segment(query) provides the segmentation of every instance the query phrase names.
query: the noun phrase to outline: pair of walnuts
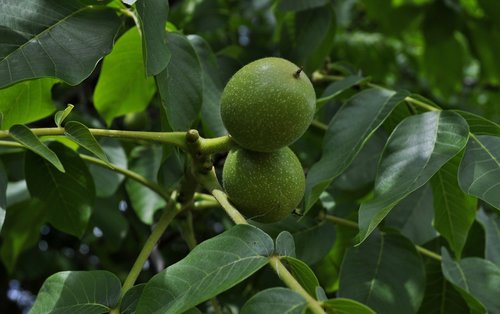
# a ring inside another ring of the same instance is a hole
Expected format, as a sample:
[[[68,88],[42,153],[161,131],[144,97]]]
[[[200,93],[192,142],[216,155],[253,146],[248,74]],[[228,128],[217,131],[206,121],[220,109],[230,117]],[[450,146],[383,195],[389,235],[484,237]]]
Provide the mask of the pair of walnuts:
[[[231,202],[247,217],[260,222],[269,223],[278,221],[289,215],[302,199],[305,188],[305,177],[299,160],[288,146],[302,136],[312,121],[315,111],[316,97],[314,89],[310,81],[300,68],[285,59],[270,57],[252,62],[237,71],[226,85],[221,98],[221,114],[224,125],[233,139],[240,147],[229,152],[223,170],[223,185]]]

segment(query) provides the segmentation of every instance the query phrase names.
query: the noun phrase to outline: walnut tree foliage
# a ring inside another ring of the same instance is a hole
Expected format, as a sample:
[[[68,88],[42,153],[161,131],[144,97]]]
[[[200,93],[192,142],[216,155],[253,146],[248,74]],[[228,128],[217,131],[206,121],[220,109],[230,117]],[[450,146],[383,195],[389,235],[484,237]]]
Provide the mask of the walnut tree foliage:
[[[240,313],[500,313],[500,57],[500,2],[493,0],[350,0],[346,1],[326,0],[104,0],[0,0],[0,313],[8,313]],[[218,182],[227,152],[233,145],[220,118],[220,100],[225,84],[237,70],[255,59],[278,56],[299,65],[313,83],[317,98],[314,121],[304,135],[291,146],[306,173],[306,192],[298,208],[285,219],[269,225],[245,219],[234,209]]]

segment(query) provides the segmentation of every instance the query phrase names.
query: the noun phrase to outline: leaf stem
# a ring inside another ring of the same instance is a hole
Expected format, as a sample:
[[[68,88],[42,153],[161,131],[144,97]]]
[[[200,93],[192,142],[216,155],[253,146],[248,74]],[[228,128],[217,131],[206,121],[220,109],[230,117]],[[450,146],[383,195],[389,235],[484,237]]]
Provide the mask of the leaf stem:
[[[143,266],[160,238],[170,223],[176,215],[182,211],[183,207],[175,201],[176,193],[173,193],[164,211],[155,227],[143,246],[138,256],[125,280],[121,290],[121,299],[125,295],[128,290],[133,287],[141,271]]]
[[[143,140],[161,143],[164,144],[172,144],[184,149],[186,148],[185,138],[186,132],[158,132],[136,131],[110,130],[105,129],[89,129],[90,133],[95,136],[109,137],[126,139]],[[65,135],[65,129],[56,127],[57,128],[34,128],[30,129],[36,136],[53,135]],[[0,138],[7,138],[11,136],[8,130],[0,130]]]
[[[200,174],[197,176],[198,182],[200,182],[204,188],[208,190],[215,198],[233,221],[237,224],[249,224],[244,217],[229,201],[227,196],[217,179],[214,169],[206,174]]]
[[[332,215],[325,215],[325,219],[339,225],[343,225],[344,226],[356,229],[359,229],[359,225],[356,222],[346,219]],[[416,250],[421,254],[441,262],[442,259],[440,255],[422,247],[418,245],[415,245]]]
[[[215,138],[199,138],[200,144],[199,148],[202,154],[212,154],[217,153],[226,152],[233,148],[237,146],[236,144],[229,135],[225,135],[227,136],[223,136]]]
[[[317,120],[313,120],[311,123],[311,126],[315,127],[323,131],[327,131],[328,127],[329,126]]]
[[[283,264],[278,256],[271,256],[269,259],[269,264],[275,271],[278,275],[281,280],[291,289],[298,293],[306,300],[307,304],[312,313],[324,314],[325,312],[318,301],[311,296],[309,294],[300,284],[293,276]]]

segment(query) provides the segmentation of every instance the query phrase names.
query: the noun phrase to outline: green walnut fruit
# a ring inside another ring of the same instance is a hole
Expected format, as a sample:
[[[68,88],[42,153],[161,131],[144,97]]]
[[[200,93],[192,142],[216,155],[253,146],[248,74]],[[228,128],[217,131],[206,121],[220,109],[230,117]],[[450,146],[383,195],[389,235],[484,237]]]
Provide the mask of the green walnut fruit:
[[[238,149],[231,151],[226,159],[223,169],[223,185],[229,199],[242,214],[256,221],[267,223],[276,222],[288,216],[297,206],[303,197],[305,188],[305,178],[301,164],[290,148],[286,147],[270,153],[255,152],[243,149]]]
[[[231,136],[240,146],[250,150],[262,152],[270,152],[289,145],[301,137],[311,123],[315,110],[316,97],[314,89],[309,79],[298,66],[287,60],[281,58],[269,57],[249,63],[234,74],[225,87],[221,99],[221,114],[224,125]]]

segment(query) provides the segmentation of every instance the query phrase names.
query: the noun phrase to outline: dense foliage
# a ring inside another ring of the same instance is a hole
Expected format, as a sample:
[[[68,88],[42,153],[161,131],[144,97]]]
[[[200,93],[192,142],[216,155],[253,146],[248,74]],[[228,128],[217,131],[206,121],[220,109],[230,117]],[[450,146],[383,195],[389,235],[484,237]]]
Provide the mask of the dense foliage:
[[[500,3],[496,0],[260,0],[244,1],[222,0],[74,0],[0,0],[0,312],[63,313],[305,313],[458,313],[500,313],[500,58]],[[269,224],[245,219],[230,202],[219,183],[226,153],[237,146],[226,133],[220,112],[220,99],[226,82],[240,68],[254,60],[271,56],[283,57],[299,65],[312,82],[317,98],[314,120],[304,135],[291,146],[306,173],[306,193],[298,208],[284,220]]]

